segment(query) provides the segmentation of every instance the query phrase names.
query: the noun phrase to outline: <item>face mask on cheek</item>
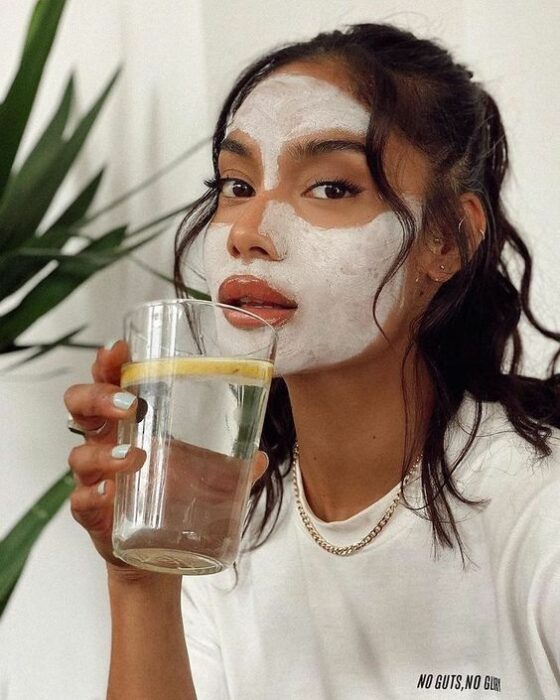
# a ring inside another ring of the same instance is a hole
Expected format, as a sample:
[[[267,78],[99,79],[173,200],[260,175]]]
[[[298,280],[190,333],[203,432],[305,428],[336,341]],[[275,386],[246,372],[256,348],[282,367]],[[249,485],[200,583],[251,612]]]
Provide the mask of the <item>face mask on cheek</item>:
[[[376,290],[395,258],[403,242],[403,229],[393,211],[382,213],[366,224],[358,227],[325,229],[313,226],[299,216],[289,204],[271,200],[266,206],[259,230],[272,240],[281,260],[256,259],[247,264],[227,253],[227,241],[232,226],[224,224],[211,224],[206,231],[203,249],[205,275],[212,299],[217,302],[219,285],[227,278],[234,275],[251,275],[264,280],[272,287],[297,303],[298,307],[292,319],[279,328],[275,375],[282,376],[335,364],[355,357],[382,337],[373,317],[373,302]],[[385,285],[377,303],[377,317],[381,326],[402,302],[404,271],[402,266],[394,277]],[[255,347],[248,330],[236,329],[224,320],[219,332],[240,352],[249,352]]]

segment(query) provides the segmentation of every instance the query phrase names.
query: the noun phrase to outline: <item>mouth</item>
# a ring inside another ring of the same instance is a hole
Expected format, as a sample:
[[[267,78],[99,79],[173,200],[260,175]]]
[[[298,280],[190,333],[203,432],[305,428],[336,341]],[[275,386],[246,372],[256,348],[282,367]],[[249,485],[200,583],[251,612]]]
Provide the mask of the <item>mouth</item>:
[[[288,321],[294,314],[297,309],[296,303],[271,287],[265,282],[257,277],[245,275],[227,278],[220,286],[218,293],[218,302],[236,307],[243,311],[249,311],[272,325],[280,325]],[[227,309],[224,313],[228,321],[233,325],[239,328],[254,328],[261,325],[258,320],[243,313]]]

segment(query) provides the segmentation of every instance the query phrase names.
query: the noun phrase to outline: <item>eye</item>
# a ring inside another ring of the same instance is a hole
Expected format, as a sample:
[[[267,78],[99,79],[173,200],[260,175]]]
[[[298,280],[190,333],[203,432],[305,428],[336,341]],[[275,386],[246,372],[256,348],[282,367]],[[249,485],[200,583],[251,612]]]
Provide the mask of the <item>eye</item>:
[[[253,196],[254,192],[253,188],[243,180],[234,178],[220,178],[217,183],[219,192],[225,197],[230,198],[244,198]]]
[[[333,181],[323,181],[317,182],[304,193],[312,193],[312,196],[317,199],[339,199],[351,197],[356,195],[363,191],[361,188],[350,182],[345,180],[337,180]]]

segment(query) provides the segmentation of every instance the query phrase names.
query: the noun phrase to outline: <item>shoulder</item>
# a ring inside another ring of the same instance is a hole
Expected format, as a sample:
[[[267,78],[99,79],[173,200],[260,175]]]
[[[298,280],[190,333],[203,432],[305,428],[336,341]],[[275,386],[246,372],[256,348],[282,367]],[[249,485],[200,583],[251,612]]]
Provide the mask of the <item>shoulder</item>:
[[[471,448],[457,469],[457,487],[465,497],[484,502],[474,508],[459,506],[466,521],[480,514],[481,533],[495,561],[508,562],[508,567],[515,567],[521,561],[524,573],[531,578],[534,572],[551,559],[560,563],[560,431],[553,428],[549,441],[550,454],[543,456],[538,454],[533,446],[516,432],[500,404],[483,404],[482,418]],[[463,421],[463,428],[455,427],[453,444],[456,451],[464,441],[464,435],[472,426],[473,408],[471,405],[460,417]]]
[[[527,634],[527,630],[538,630],[538,636],[531,638],[535,649],[545,647],[551,652],[544,657],[537,651],[539,665],[553,663],[557,673],[560,662],[560,639],[557,632],[557,622],[560,611],[560,597],[558,593],[560,581],[560,430],[552,429],[548,443],[551,454],[544,456],[538,455],[532,445],[515,432],[501,406],[493,405],[485,408],[485,419],[473,446],[479,457],[471,464],[471,472],[466,479],[467,496],[489,499],[481,512],[478,528],[473,522],[473,531],[478,538],[478,545],[483,547],[493,571],[494,581],[507,614],[507,624],[516,627],[519,634]]]
[[[458,479],[463,483],[477,484],[491,495],[518,490],[528,498],[529,491],[560,487],[560,430],[552,428],[548,444],[550,454],[542,455],[523,437],[517,433],[500,403],[483,403],[481,407],[481,419],[477,428],[475,420],[476,408],[474,400],[468,399],[463,405],[448,434],[449,458],[454,460],[468,443],[470,437],[474,432],[474,438],[471,445],[457,470]]]

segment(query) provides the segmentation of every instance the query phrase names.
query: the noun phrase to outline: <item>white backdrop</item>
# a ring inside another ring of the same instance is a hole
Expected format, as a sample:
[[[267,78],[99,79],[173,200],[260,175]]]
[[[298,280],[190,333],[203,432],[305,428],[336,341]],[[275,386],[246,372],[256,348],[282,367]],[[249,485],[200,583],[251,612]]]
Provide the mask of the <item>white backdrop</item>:
[[[508,189],[508,204],[536,256],[535,306],[543,320],[560,326],[555,304],[559,295],[560,248],[557,231],[560,214],[560,179],[558,118],[559,110],[557,34],[560,29],[560,3],[550,0],[533,5],[523,0],[416,0],[412,3],[399,0],[183,0],[69,0],[33,119],[32,137],[55,105],[71,67],[77,72],[79,109],[90,104],[118,63],[126,68],[62,197],[64,201],[104,163],[111,165],[96,203],[98,207],[140,181],[209,133],[220,103],[236,74],[253,58],[274,45],[356,21],[389,21],[445,43],[483,79],[499,102],[510,137],[514,175]],[[18,587],[0,623],[0,700],[93,700],[105,696],[110,636],[103,564],[90,548],[87,537],[71,518],[67,504],[45,531],[33,552]],[[92,352],[60,351],[1,382],[0,423],[0,538],[66,468],[67,452],[77,440],[66,432],[62,393],[69,384],[87,379]],[[133,303],[172,294],[169,287],[127,262],[100,274],[34,328],[28,339],[47,339],[86,322],[90,325],[81,338],[101,343],[119,336],[122,312]],[[210,174],[209,149],[204,151],[100,222],[100,231],[127,220],[136,225],[201,193],[201,180]],[[0,94],[4,93],[15,69],[32,0],[1,0],[0,13]],[[173,225],[165,235],[142,252],[141,257],[164,272],[171,273]],[[529,366],[540,373],[547,345],[531,336]],[[66,373],[51,375],[65,366]]]

